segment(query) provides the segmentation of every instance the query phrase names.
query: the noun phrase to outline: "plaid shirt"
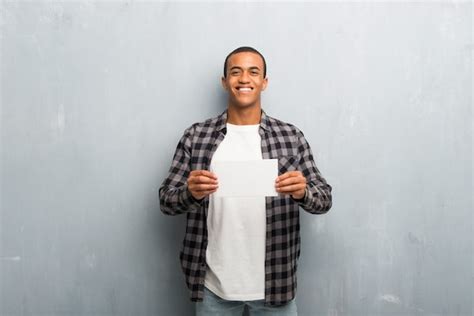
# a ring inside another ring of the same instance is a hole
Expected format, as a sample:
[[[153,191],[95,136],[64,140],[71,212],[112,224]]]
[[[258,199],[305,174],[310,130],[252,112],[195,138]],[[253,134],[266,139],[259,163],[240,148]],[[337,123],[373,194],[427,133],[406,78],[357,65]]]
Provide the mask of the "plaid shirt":
[[[266,197],[266,243],[265,266],[265,305],[277,306],[285,304],[295,298],[297,282],[296,275],[298,259],[300,254],[300,240],[299,205],[308,212],[314,214],[325,214],[332,206],[331,187],[320,174],[314,162],[312,152],[302,132],[292,125],[267,116],[262,110],[259,132],[261,139],[261,147],[263,159],[278,159],[279,174],[294,170],[300,170],[307,179],[306,196],[300,200],[295,200],[289,195],[280,195],[276,197]],[[207,197],[200,201],[194,199],[187,187],[187,178],[191,170],[209,170],[211,159],[216,149],[225,136],[226,132],[227,110],[220,115],[200,123],[195,123],[185,131],[177,146],[168,176],[159,188],[160,204],[162,212],[168,215],[176,215],[185,213],[187,217],[185,234],[180,255],[181,268],[184,273],[191,301],[203,301],[206,268],[207,226],[207,216],[209,201]]]

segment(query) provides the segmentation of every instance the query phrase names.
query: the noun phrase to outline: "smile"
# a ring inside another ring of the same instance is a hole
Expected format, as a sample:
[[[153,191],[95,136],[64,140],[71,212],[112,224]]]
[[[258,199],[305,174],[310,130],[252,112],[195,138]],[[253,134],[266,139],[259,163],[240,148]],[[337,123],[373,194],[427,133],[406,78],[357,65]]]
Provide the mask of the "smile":
[[[253,90],[253,88],[249,87],[238,87],[237,90],[241,92],[248,92]]]

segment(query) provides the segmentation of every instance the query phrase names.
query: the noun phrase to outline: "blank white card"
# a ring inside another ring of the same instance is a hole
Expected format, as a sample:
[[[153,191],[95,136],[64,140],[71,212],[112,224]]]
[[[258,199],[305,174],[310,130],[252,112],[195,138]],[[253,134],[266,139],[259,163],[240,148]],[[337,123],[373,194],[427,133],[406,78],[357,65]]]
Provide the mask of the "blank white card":
[[[219,187],[214,194],[217,197],[226,197],[277,196],[278,194],[275,189],[275,181],[278,176],[278,159],[263,159],[265,160],[242,161],[219,161],[213,162],[211,171],[217,175]]]

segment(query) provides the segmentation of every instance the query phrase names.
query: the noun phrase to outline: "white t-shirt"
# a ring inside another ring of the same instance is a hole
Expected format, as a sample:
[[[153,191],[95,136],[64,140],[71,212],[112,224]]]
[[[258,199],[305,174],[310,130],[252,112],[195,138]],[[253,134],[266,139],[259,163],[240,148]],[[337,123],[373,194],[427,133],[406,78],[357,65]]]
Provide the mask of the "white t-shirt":
[[[209,198],[209,205],[207,221],[208,233],[208,244],[206,252],[206,261],[208,266],[205,279],[205,286],[220,297],[229,300],[259,300],[264,299],[265,289],[265,251],[266,229],[266,210],[264,197],[226,197],[216,198],[212,193]],[[234,161],[257,160],[262,160],[261,145],[261,138],[258,132],[260,125],[233,125],[227,123],[227,134],[212,157],[211,170],[215,161]]]

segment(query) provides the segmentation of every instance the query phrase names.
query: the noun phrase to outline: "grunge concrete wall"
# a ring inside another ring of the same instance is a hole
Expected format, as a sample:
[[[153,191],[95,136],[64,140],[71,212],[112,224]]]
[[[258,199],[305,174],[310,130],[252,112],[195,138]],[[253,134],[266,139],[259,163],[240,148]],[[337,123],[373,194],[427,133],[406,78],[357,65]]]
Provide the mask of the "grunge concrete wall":
[[[158,188],[167,171],[178,139],[188,125],[224,111],[227,100],[219,82],[226,53],[241,45],[253,45],[267,57],[269,85],[263,96],[263,107],[267,113],[302,128],[313,149],[319,169],[334,189],[334,205],[328,214],[316,217],[301,211],[302,240],[297,301],[300,315],[352,316],[357,315],[469,315],[473,312],[472,191],[472,3],[459,1],[419,2],[354,2],[274,3],[268,2],[184,3],[132,1],[1,1],[1,112],[0,315],[193,315],[177,257],[184,232],[184,217],[166,217],[159,210]]]

